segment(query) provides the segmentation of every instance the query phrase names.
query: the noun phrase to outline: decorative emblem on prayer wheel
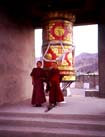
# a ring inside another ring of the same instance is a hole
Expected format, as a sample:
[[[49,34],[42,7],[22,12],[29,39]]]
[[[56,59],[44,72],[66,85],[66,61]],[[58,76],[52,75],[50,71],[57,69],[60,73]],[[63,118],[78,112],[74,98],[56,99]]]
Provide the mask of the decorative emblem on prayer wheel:
[[[44,19],[43,30],[43,46],[42,44],[43,52],[43,57],[44,67],[46,70],[50,68],[51,67],[51,63],[55,61],[58,62],[59,65],[58,66],[60,70],[60,72],[63,76],[62,82],[63,81],[74,81],[75,79],[74,59],[74,54],[73,37],[73,24],[75,20],[75,16],[69,13],[63,12],[65,13],[59,12],[52,12],[47,15],[46,15]]]

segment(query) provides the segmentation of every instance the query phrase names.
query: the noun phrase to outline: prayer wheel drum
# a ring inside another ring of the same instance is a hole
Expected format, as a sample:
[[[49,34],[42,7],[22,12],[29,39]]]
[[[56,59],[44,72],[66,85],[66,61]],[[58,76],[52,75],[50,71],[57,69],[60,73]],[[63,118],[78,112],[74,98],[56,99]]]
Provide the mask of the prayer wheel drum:
[[[52,12],[45,16],[43,23],[43,29],[42,34],[43,40],[42,47],[43,61],[43,65],[45,70],[49,70],[50,67],[52,62],[56,62],[58,63],[58,67],[62,76],[63,76],[62,81],[66,82],[69,81],[74,81],[75,79],[74,59],[74,53],[75,49],[73,45],[73,24],[75,20],[75,16],[74,15],[69,13],[69,14],[65,12]]]

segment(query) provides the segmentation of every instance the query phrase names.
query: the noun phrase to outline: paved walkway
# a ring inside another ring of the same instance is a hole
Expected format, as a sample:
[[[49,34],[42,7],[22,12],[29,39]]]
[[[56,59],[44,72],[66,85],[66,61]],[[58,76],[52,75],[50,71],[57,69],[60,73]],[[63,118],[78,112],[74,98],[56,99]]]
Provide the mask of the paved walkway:
[[[0,112],[14,112],[27,113],[25,112],[30,113],[39,113],[43,114],[41,113],[57,114],[81,114],[98,115],[105,115],[105,98],[91,97],[86,97],[82,94],[78,94],[80,93],[76,94],[71,95],[73,96],[65,97],[65,101],[61,103],[57,104],[59,105],[57,106],[48,112],[45,112],[46,108],[46,104],[42,104],[44,105],[41,107],[32,107],[30,103],[31,102],[29,98],[29,100],[26,100],[17,104],[8,105],[4,105],[0,107]],[[47,96],[47,100],[48,102],[48,98]]]

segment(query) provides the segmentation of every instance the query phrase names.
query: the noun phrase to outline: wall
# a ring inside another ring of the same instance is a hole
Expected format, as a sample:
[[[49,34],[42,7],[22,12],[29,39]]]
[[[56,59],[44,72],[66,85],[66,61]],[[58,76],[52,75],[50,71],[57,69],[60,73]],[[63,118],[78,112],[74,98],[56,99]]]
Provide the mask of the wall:
[[[30,22],[26,20],[24,21],[18,21],[18,19],[16,20],[5,13],[0,11],[0,105],[6,103],[14,103],[31,97],[32,89],[30,74],[31,70],[33,66],[34,58],[34,30],[32,27]]]
[[[76,88],[83,88],[84,86],[84,84],[89,84],[89,88],[91,89],[95,89],[98,85],[99,87],[99,75],[90,74],[88,75],[81,75],[77,76],[76,81],[76,85],[75,83]]]

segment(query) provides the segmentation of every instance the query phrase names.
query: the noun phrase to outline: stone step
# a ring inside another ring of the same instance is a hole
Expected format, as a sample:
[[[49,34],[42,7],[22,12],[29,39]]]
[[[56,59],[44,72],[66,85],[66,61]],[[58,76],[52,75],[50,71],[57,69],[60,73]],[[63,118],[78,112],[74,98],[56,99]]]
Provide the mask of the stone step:
[[[45,118],[50,119],[48,118],[57,119],[61,119],[59,120],[63,119],[67,120],[65,119],[69,120],[68,119],[70,120],[71,119],[74,120],[72,119],[77,120],[79,120],[77,119],[82,120],[91,120],[98,121],[96,120],[103,121],[105,120],[105,115],[101,115],[100,113],[100,115],[96,115],[84,114],[58,114],[44,113],[43,114],[39,113],[29,113],[25,112],[27,113],[17,112],[5,112],[1,111],[0,114],[0,118],[2,116],[9,117],[7,116],[12,117],[24,117],[39,118]]]
[[[29,137],[105,137],[105,131],[98,131],[94,130],[96,131],[92,130],[93,131],[89,130],[88,131],[86,130],[80,130],[74,129],[58,128],[60,129],[56,128],[50,128],[42,127],[44,128],[40,127],[34,127],[26,126],[28,127],[12,126],[0,126],[0,137],[26,137],[24,136]]]
[[[82,115],[78,114],[73,115],[69,114],[70,115],[65,114],[59,115],[61,114],[53,114],[43,113],[45,114],[32,113],[6,112],[0,112],[0,137],[13,137],[11,136],[20,137],[24,137],[22,136],[31,137],[53,137],[51,136],[58,137],[101,137],[105,136],[105,116],[103,115]]]
[[[8,116],[4,117],[6,116],[0,116],[0,127],[1,125],[16,126],[26,126],[30,125],[32,127],[42,127],[57,128],[61,128],[74,129],[78,129],[93,130],[99,130],[104,131],[105,129],[105,119],[104,121],[94,120],[84,120],[86,119],[82,120],[76,119],[77,120],[71,119],[61,119],[47,118],[35,117],[37,118],[25,117],[20,117]]]
[[[105,117],[100,115],[96,116],[84,115],[80,116],[82,115],[53,115],[55,114],[50,115],[36,114],[32,115],[34,114],[24,113],[26,114],[20,113],[0,113],[0,125],[6,125],[10,126],[8,125],[14,126],[12,125],[23,126],[28,126],[28,125],[36,127],[36,126],[39,127],[48,127],[52,128],[54,127],[59,128],[63,127],[61,128],[70,128],[80,129],[99,130],[105,130]],[[97,120],[96,118],[97,116]]]

